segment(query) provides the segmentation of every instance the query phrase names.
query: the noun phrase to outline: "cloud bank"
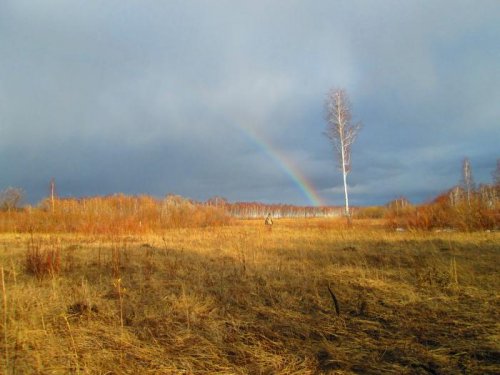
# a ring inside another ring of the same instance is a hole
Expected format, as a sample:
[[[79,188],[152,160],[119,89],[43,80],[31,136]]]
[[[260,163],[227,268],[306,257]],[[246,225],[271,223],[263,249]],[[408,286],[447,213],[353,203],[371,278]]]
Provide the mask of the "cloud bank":
[[[38,4],[21,0],[1,2],[0,6],[0,188],[19,185],[27,191],[29,201],[35,202],[47,194],[49,179],[54,176],[61,196],[79,196],[116,193],[164,195],[171,192],[201,200],[219,194],[229,199],[310,204],[306,196],[280,166],[253,141],[245,137],[245,128],[256,132],[301,170],[327,204],[342,204],[341,181],[330,145],[324,135],[324,98],[331,87],[344,87],[350,95],[354,118],[364,124],[353,150],[353,169],[349,179],[354,204],[380,204],[401,194],[419,203],[459,182],[461,159],[470,157],[476,181],[487,182],[499,156],[500,48],[499,3],[495,1],[409,1],[260,1],[244,3],[229,1],[111,1],[91,3],[84,1],[49,1]]]

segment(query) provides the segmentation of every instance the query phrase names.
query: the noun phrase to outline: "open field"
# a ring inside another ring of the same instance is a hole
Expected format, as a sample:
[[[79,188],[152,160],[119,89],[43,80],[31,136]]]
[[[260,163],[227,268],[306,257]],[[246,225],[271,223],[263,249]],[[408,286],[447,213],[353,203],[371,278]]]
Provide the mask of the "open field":
[[[264,228],[261,221],[238,221],[223,227],[167,230],[158,235],[118,236],[0,234],[0,264],[2,268],[2,305],[0,345],[0,369],[5,374],[318,374],[324,373],[341,374],[359,373],[382,374],[475,374],[500,373],[499,279],[500,233],[390,232],[369,223],[357,222],[351,230],[334,220],[297,220],[276,220],[272,232]],[[329,287],[337,300],[338,314]]]

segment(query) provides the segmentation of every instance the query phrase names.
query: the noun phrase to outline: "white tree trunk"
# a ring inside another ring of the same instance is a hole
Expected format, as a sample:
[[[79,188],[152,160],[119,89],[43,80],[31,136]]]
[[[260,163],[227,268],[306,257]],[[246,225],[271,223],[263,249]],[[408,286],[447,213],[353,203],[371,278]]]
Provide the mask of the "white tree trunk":
[[[349,202],[348,198],[347,181],[347,173],[345,161],[345,151],[344,142],[342,138],[341,139],[341,159],[343,179],[344,190],[345,202],[345,215],[349,217]]]
[[[349,204],[347,186],[347,175],[344,171],[343,176],[344,187],[345,201],[345,212],[346,216],[350,216],[349,208]]]
[[[347,180],[347,174],[348,172],[346,166],[346,150],[345,127],[344,120],[342,117],[342,111],[338,110],[338,122],[340,139],[341,162],[343,178],[344,191],[345,201],[345,215],[349,218],[349,205],[348,201]],[[340,98],[339,103],[340,105]]]

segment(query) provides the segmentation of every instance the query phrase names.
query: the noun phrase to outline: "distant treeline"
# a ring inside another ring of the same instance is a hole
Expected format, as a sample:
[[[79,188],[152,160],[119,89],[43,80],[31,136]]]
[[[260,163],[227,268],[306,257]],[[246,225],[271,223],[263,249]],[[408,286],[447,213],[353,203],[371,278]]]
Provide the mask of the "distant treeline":
[[[344,210],[340,207],[332,206],[323,206],[319,207],[313,206],[301,206],[286,204],[268,204],[257,202],[239,202],[229,203],[226,199],[219,197],[215,197],[208,200],[205,204],[210,206],[223,208],[231,217],[240,218],[262,218],[270,214],[276,218],[300,218],[327,217],[337,217],[342,216]]]
[[[105,234],[146,233],[168,228],[217,226],[228,224],[231,218],[222,208],[195,203],[179,196],[170,195],[161,200],[147,195],[135,196],[128,196],[121,194],[111,196],[82,198],[63,198],[45,199],[35,207],[28,206],[23,208],[3,210],[0,214],[0,232],[69,232]]]
[[[162,200],[147,195],[133,196],[118,194],[110,196],[79,198],[47,198],[34,207],[30,206],[19,207],[21,193],[19,189],[9,188],[5,197],[9,197],[0,208],[0,232],[69,232],[105,234],[110,233],[141,233],[158,231],[167,228],[202,227],[226,225],[234,218],[262,218],[270,213],[274,218],[289,217],[327,217],[340,216],[342,209],[335,207],[306,207],[289,205],[236,202],[238,203],[228,203],[225,199],[216,197],[204,202],[198,202],[175,195],[168,195]],[[14,201],[11,197],[17,197]]]
[[[146,195],[130,196],[122,194],[83,198],[58,198],[53,194],[35,206],[22,206],[23,190],[18,188],[8,188],[0,192],[0,232],[41,232],[45,233],[66,232],[105,234],[116,234],[157,232],[169,228],[204,227],[227,225],[234,219],[263,218],[269,214],[276,218],[293,218],[342,217],[344,208],[331,206],[316,207],[281,204],[267,204],[256,202],[230,202],[220,197],[214,197],[204,202],[193,201],[177,195],[167,195],[163,200]],[[492,184],[482,184],[477,187],[473,181],[469,161],[465,158],[463,167],[464,175],[461,183],[427,203],[413,206],[405,197],[397,198],[384,206],[356,207],[350,212],[355,219],[384,219],[389,228],[401,228],[423,230],[443,229],[462,230],[498,230],[500,226],[500,160],[498,161]]]

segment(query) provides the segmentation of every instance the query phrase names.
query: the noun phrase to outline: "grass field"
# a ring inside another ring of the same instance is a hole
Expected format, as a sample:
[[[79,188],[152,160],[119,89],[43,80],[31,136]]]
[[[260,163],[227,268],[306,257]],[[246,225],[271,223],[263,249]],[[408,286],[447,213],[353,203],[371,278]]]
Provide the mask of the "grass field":
[[[259,221],[238,221],[226,227],[177,229],[146,236],[111,236],[0,234],[0,256],[2,292],[0,351],[0,369],[5,374],[349,374],[500,374],[499,283],[500,233],[390,232],[370,222],[355,222],[353,228],[346,229],[340,221],[315,219],[277,220],[271,232]]]

